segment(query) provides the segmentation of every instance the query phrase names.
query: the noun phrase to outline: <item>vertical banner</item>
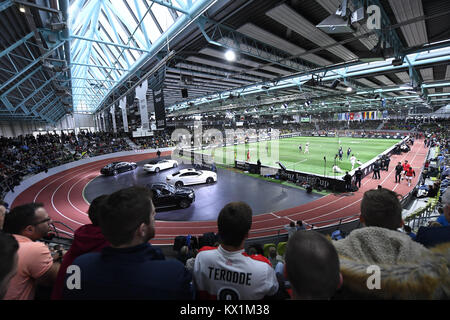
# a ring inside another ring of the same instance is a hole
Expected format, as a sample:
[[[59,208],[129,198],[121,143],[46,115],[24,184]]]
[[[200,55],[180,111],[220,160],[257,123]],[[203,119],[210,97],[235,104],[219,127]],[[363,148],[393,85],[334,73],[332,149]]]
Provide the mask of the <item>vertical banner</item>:
[[[164,97],[163,93],[162,82],[159,86],[153,89],[153,93],[154,105],[155,113],[156,125],[157,129],[164,129],[166,126],[166,119],[164,101]]]
[[[126,97],[123,97],[119,102],[119,108],[120,108],[122,112],[123,126],[124,132],[128,132],[128,121],[127,117],[126,102]]]
[[[117,131],[116,124],[115,111],[115,107],[113,104],[110,108],[110,112],[112,116],[112,118],[113,132],[116,133]]]
[[[106,131],[105,126],[104,116],[103,111],[101,114],[100,112],[101,126],[102,130],[100,131]]]
[[[135,92],[136,92],[136,96],[139,100],[139,107],[141,119],[141,125],[144,131],[149,129],[149,117],[148,112],[146,95],[148,88],[148,83],[146,79],[140,86],[136,87]]]
[[[352,111],[350,114],[350,120],[354,121],[352,120],[354,120],[354,115],[355,115]]]

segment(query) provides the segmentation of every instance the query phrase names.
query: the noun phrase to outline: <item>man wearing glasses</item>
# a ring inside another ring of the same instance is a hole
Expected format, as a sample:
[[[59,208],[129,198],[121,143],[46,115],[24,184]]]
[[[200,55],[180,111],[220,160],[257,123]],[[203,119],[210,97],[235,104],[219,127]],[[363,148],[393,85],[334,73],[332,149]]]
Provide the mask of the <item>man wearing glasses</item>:
[[[36,285],[52,286],[56,278],[59,268],[59,263],[54,262],[49,249],[44,243],[36,241],[46,236],[50,230],[50,226],[52,221],[42,204],[38,203],[31,203],[13,208],[6,217],[4,227],[4,232],[11,233],[15,237],[19,244],[18,257],[18,268],[17,273],[12,279],[4,299],[7,300],[34,300],[35,292]]]

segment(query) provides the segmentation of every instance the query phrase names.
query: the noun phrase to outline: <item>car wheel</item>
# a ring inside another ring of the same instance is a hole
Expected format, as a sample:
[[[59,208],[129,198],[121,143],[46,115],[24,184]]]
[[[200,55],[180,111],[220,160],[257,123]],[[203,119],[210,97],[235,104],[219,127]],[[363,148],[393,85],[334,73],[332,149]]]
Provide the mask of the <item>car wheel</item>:
[[[113,174],[115,177],[118,173],[118,171],[116,170],[115,171],[114,169]]]
[[[157,174],[160,170],[161,169],[157,167],[155,170],[155,171]]]
[[[180,207],[184,209],[189,207],[190,206],[190,202],[186,200],[181,200],[179,204]]]
[[[210,184],[214,182],[214,179],[212,177],[208,177],[206,181],[207,184]]]
[[[176,185],[174,186],[178,188],[183,186],[183,182],[182,181],[178,181],[174,184]]]

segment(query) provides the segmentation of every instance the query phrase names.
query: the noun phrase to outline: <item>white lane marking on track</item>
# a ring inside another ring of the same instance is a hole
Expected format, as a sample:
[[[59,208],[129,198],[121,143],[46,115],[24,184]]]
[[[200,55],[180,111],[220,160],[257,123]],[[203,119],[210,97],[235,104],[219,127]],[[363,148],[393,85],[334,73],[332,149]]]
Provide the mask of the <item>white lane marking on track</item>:
[[[36,200],[42,191],[45,189],[50,185],[59,180],[67,176],[80,171],[86,170],[86,169],[94,166],[95,165],[90,165],[88,166],[87,166],[77,170],[75,170],[64,175],[51,181],[46,185],[42,188],[41,188],[34,198],[34,202],[36,202]],[[67,169],[70,170],[72,169]]]
[[[76,185],[84,180],[84,178],[85,178],[91,174],[89,174],[84,176],[80,179],[74,184],[72,186],[69,190],[67,194],[67,199],[69,203],[74,209],[83,214],[87,216],[89,215],[86,212],[82,211],[75,206],[73,204],[70,199],[70,195],[72,191],[72,190]]]
[[[269,213],[277,218],[281,218],[281,217],[276,215],[272,212]]]

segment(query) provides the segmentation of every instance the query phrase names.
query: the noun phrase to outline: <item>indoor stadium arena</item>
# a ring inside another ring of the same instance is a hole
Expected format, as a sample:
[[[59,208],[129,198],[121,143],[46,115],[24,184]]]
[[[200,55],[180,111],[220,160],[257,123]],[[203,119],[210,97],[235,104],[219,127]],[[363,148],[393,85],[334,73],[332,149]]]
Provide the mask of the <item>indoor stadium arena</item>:
[[[192,301],[168,311],[178,317],[272,316],[271,302],[291,300],[449,300],[450,292],[450,0],[2,0],[0,10],[0,300],[151,300]],[[205,300],[234,300],[259,301],[233,310],[212,307]]]

